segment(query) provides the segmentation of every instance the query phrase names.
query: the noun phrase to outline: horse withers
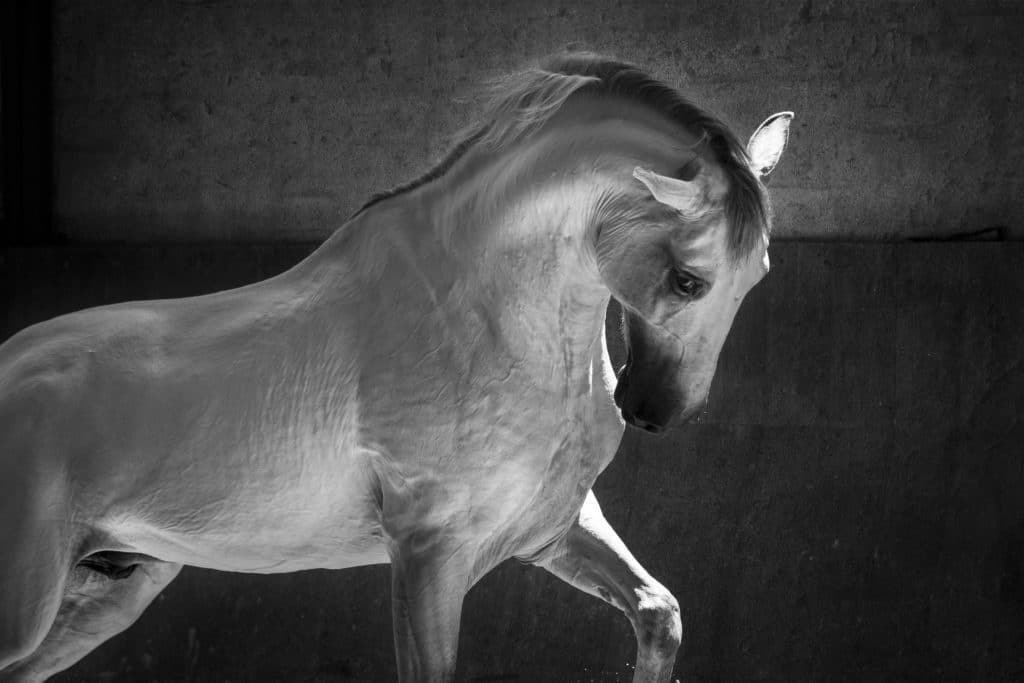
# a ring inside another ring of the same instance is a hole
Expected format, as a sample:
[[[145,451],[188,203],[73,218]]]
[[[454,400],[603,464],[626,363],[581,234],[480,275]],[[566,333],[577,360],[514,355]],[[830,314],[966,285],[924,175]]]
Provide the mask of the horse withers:
[[[656,433],[703,406],[722,344],[744,296],[768,271],[769,208],[761,178],[775,167],[785,144],[791,113],[776,114],[761,125],[745,148],[720,121],[633,66],[590,54],[569,54],[496,83],[482,124],[470,130],[441,164],[417,180],[373,198],[308,258],[278,277],[234,290],[186,299],[131,302],[81,311],[29,327],[0,347],[0,616],[0,681],[37,681],[65,668],[132,623],[183,565],[262,573],[391,563],[393,624],[400,681],[451,681],[464,594],[488,571],[510,557],[530,562],[622,609],[638,635],[635,681],[668,681],[680,638],[679,606],[669,591],[644,571],[603,517],[590,487],[617,451],[625,423]],[[603,319],[610,296],[622,305],[628,361],[615,377],[605,344]]]

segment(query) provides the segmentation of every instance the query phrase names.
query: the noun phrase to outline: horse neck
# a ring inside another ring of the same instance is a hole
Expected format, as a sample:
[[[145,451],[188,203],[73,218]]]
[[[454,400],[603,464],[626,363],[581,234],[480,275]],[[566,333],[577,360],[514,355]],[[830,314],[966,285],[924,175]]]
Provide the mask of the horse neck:
[[[598,338],[609,293],[598,272],[594,247],[596,191],[572,172],[576,161],[555,155],[540,142],[527,141],[502,152],[475,150],[450,172],[433,183],[420,200],[433,239],[449,254],[474,289],[502,302],[496,304],[526,319],[536,337],[545,333],[588,347]]]
[[[549,159],[538,150],[525,147],[512,156],[485,152],[468,154],[454,169],[429,184],[375,203],[346,224],[311,257],[303,269],[335,287],[355,269],[363,273],[355,287],[381,311],[390,311],[413,324],[430,311],[441,310],[445,319],[445,334],[467,337],[467,343],[476,343],[481,327],[513,356],[536,355],[537,345],[559,348],[568,357],[583,359],[599,340],[609,292],[600,281],[592,248],[590,200],[565,183],[533,181]]]

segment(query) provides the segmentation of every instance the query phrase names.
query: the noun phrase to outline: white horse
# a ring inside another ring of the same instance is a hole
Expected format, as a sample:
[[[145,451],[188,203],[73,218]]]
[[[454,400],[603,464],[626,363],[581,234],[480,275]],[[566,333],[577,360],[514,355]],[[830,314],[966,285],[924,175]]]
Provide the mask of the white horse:
[[[370,201],[312,255],[282,275],[249,286],[194,298],[123,303],[65,315],[23,330],[0,347],[0,665],[3,681],[39,681],[67,667],[132,623],[185,564],[222,570],[267,573],[390,562],[393,580],[393,626],[400,681],[447,681],[453,679],[461,608],[467,590],[498,563],[513,557],[535,564],[626,612],[639,640],[634,681],[668,681],[681,635],[677,601],[640,566],[603,517],[590,487],[617,450],[626,422],[654,433],[694,414],[704,404],[719,352],[742,298],[768,272],[768,206],[761,178],[779,161],[792,114],[776,114],[760,126],[745,150],[722,123],[635,67],[587,54],[571,54],[511,77],[496,87],[485,120],[433,172]],[[604,317],[610,295],[623,304],[628,360],[615,381],[604,340]]]

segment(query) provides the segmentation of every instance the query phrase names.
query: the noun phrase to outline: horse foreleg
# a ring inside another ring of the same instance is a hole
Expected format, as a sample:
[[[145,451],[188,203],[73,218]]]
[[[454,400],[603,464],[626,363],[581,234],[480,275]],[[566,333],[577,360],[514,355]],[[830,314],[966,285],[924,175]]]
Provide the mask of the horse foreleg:
[[[604,518],[592,490],[587,496],[576,522],[564,537],[537,561],[539,565],[576,588],[607,601],[624,612],[634,628],[638,644],[636,668],[633,679],[634,683],[664,683],[670,679],[681,638],[681,625],[678,602],[670,592],[647,573]]]
[[[457,549],[446,548],[443,544],[425,544],[421,541],[397,545],[391,549],[392,573],[392,614],[399,682],[404,683],[444,683],[454,680],[459,628],[464,597],[469,587],[470,559]]]
[[[42,642],[33,652],[0,672],[0,681],[24,683],[41,681],[71,666],[102,643],[131,625],[156,596],[179,572],[181,565],[166,563],[150,559],[105,575],[84,566],[78,566],[73,569],[67,583],[56,618]]]

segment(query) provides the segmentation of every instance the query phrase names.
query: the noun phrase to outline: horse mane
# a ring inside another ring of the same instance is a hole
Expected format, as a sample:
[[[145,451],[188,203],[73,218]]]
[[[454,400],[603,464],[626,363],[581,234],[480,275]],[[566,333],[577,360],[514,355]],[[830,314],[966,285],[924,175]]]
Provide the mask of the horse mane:
[[[724,122],[686,99],[679,91],[653,78],[634,65],[587,52],[571,52],[550,57],[538,67],[511,74],[489,82],[483,123],[472,126],[459,136],[453,149],[435,166],[415,179],[374,195],[353,216],[384,200],[417,188],[443,175],[472,148],[480,144],[496,150],[530,134],[549,120],[574,93],[581,92],[626,99],[654,110],[693,135],[710,149],[730,182],[723,206],[730,232],[729,246],[734,257],[750,254],[771,231],[771,210],[764,184],[750,169],[746,148]]]

